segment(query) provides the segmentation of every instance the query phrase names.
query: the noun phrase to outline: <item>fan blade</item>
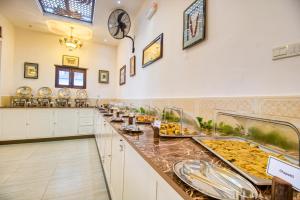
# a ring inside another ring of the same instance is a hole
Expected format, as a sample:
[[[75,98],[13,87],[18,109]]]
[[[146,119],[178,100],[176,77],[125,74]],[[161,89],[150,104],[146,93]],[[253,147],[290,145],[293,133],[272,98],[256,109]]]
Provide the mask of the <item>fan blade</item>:
[[[120,26],[118,26],[117,32],[113,35],[116,36],[119,34],[120,30]]]
[[[127,13],[123,12],[119,14],[118,19],[117,18],[118,23],[119,23],[123,22],[121,21],[123,16]]]

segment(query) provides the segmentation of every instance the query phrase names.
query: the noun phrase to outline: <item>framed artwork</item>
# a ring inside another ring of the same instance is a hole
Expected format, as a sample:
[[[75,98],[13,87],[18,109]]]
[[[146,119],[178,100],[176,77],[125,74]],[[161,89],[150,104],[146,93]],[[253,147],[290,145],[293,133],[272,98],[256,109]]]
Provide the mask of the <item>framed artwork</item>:
[[[120,75],[119,84],[122,85],[126,84],[126,65],[124,65],[120,70]]]
[[[2,38],[2,27],[0,25],[0,38]]]
[[[160,35],[148,45],[144,48],[143,53],[142,63],[143,67],[145,67],[149,65],[162,58],[163,56],[163,33]]]
[[[109,71],[103,70],[99,70],[99,83],[103,83],[108,84],[109,82]]]
[[[136,56],[134,56],[130,58],[130,75],[131,77],[136,75]]]
[[[67,55],[63,55],[62,61],[62,65],[64,66],[79,67],[79,57],[71,56]]]
[[[24,78],[31,79],[38,79],[38,64],[36,63],[31,63],[25,62],[24,65]]]
[[[205,35],[206,17],[206,0],[197,0],[191,4],[184,12],[183,17],[183,29],[184,27],[183,34],[183,49],[189,48],[202,41],[205,39]]]

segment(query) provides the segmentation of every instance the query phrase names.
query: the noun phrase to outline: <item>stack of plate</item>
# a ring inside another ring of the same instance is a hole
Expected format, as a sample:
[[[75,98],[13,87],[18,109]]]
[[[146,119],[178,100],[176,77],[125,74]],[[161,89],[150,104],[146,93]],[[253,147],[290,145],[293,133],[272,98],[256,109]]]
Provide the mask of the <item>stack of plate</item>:
[[[229,200],[244,199],[255,199],[258,197],[258,193],[254,186],[248,181],[239,175],[226,169],[221,168],[209,163],[205,161],[193,160],[187,160],[185,161],[181,161],[174,164],[173,169],[176,175],[184,182],[193,188],[204,194],[217,199],[225,199]]]

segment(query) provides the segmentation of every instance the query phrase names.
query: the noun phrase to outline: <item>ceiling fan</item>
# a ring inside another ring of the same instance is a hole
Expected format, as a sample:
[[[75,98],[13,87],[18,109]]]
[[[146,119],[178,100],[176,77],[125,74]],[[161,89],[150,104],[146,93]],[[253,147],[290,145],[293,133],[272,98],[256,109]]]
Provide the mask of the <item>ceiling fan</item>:
[[[136,52],[135,51],[134,43],[134,39],[132,37],[128,36],[129,30],[130,32],[131,23],[130,18],[128,13],[122,9],[115,9],[110,15],[108,21],[108,28],[110,33],[113,38],[118,39],[124,39],[125,37],[131,39],[132,43],[132,53]]]

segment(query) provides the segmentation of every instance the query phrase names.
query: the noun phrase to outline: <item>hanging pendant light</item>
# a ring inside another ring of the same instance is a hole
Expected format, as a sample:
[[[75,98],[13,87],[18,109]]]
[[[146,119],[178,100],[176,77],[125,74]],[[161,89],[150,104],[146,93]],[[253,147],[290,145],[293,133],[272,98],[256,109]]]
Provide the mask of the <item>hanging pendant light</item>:
[[[75,38],[74,39],[73,33],[74,27],[70,27],[71,31],[70,32],[70,36],[67,36],[59,39],[60,44],[68,48],[70,50],[68,51],[73,51],[73,50],[81,48],[83,44],[82,43],[79,39]]]

